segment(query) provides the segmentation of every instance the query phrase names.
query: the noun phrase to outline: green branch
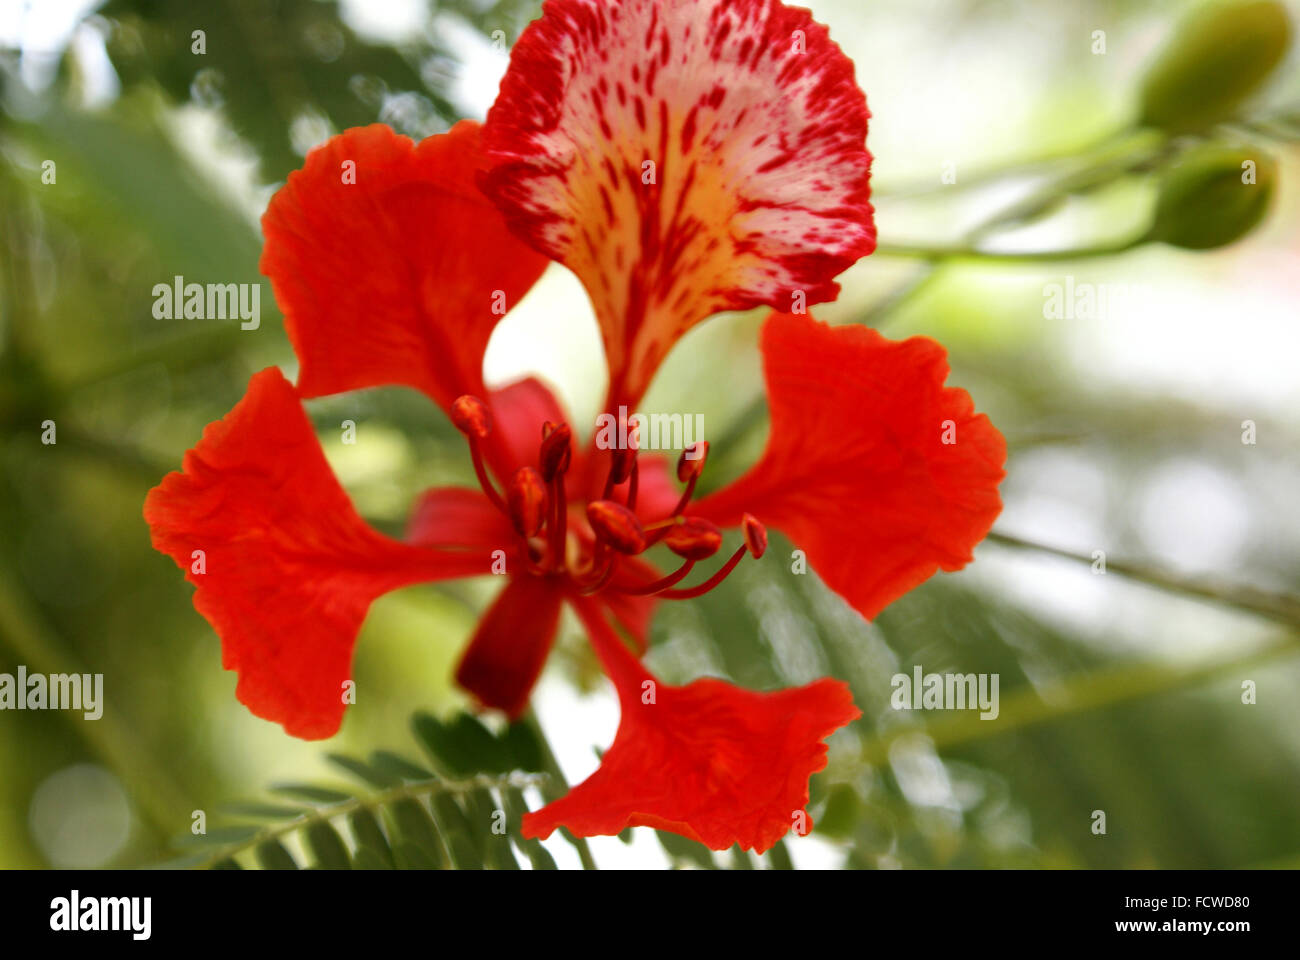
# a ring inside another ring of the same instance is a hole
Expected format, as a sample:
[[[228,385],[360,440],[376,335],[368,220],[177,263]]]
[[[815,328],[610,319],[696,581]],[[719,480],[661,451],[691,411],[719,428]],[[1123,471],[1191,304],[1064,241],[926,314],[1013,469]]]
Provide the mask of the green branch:
[[[1177,576],[1168,572],[1106,558],[1105,571],[1173,593],[1229,607],[1294,628],[1300,628],[1300,599],[1251,587],[1217,581],[1197,580]],[[1092,557],[1064,549],[1027,540],[994,531],[987,536],[986,541],[1010,548],[1040,552],[1091,566],[1094,562]]]
[[[445,794],[465,794],[484,789],[524,788],[543,785],[549,779],[547,774],[516,774],[501,776],[480,775],[466,780],[452,781],[435,778],[407,782],[369,794],[349,797],[341,801],[306,810],[290,819],[265,826],[246,838],[217,846],[197,860],[188,862],[188,866],[199,868],[208,867],[267,842],[272,841],[310,826],[363,809],[374,812],[397,802]]]

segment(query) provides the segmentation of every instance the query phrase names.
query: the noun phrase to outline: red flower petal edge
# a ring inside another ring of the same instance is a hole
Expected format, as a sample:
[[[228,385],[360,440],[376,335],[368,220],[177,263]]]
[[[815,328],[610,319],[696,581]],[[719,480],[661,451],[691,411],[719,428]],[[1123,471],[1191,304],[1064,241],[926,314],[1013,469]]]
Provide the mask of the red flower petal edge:
[[[546,0],[542,15],[521,34],[482,136],[490,168],[482,183],[520,237],[573,270],[589,291],[598,317],[611,373],[610,404],[636,404],[663,358],[684,331],[718,311],[766,305],[789,310],[797,297],[810,304],[832,299],[839,290],[832,278],[875,248],[875,233],[869,196],[870,156],[865,147],[868,111],[851,62],[807,11],[771,0]]]
[[[691,511],[724,526],[738,526],[745,511],[787,535],[828,585],[869,618],[940,569],[951,571],[964,567],[1002,509],[997,487],[1004,475],[1005,440],[985,415],[977,414],[966,391],[943,386],[949,370],[943,347],[921,336],[897,343],[862,325],[832,327],[806,316],[774,314],[765,323],[761,339],[772,425],[767,449],[757,464],[739,480],[697,503]]]
[[[282,724],[289,734],[310,740],[332,736],[340,727],[356,634],[374,597],[408,584],[487,572],[481,553],[445,553],[401,543],[379,534],[362,521],[332,473],[294,389],[276,368],[253,375],[245,397],[220,421],[208,425],[199,444],[185,455],[182,472],[173,472],[148,494],[143,510],[155,548],[171,556],[195,586],[194,605],[221,637],[224,668],[239,672],[236,697],[256,715]]]
[[[380,124],[345,131],[309,153],[302,170],[294,171],[273,198],[262,220],[265,241],[260,270],[270,278],[301,368],[297,387],[307,398],[380,385],[407,385],[423,391],[445,408],[461,394],[484,394],[481,365],[487,342],[496,322],[531,286],[548,262],[509,233],[502,217],[474,185],[480,158],[478,124],[464,120],[447,133],[415,143]]]
[[[659,682],[639,664],[608,625],[598,608],[585,601],[576,605],[608,674],[617,686],[622,712],[618,733],[596,772],[561,798],[523,818],[523,835],[543,839],[561,825],[580,836],[613,835],[630,826],[648,826],[681,834],[718,851],[738,843],[742,849],[766,852],[792,828],[812,829],[806,813],[809,777],[826,766],[825,737],[860,716],[844,683],[826,678],[800,688],[764,693],[749,692],[711,677],[678,688]]]

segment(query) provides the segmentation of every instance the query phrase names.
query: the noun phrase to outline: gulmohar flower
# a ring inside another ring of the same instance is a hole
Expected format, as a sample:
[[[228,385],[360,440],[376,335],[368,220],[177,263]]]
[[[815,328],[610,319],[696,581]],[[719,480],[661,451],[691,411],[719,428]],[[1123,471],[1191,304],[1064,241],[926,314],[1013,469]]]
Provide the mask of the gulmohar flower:
[[[796,689],[757,694],[709,677],[679,688],[658,682],[641,662],[655,603],[693,598],[716,586],[746,556],[763,557],[769,526],[791,538],[830,587],[867,618],[937,571],[963,567],[999,512],[1004,440],[963,391],[946,387],[944,349],[921,337],[893,343],[866,327],[828,327],[800,311],[839,292],[832,278],[874,248],[864,101],[849,61],[806,11],[768,0],[550,0],[519,40],[486,125],[466,121],[417,145],[380,125],[346,131],[310,153],[267,208],[263,259],[301,367],[296,386],[273,367],[254,375],[244,397],[150,494],[144,507],[155,545],[190,573],[196,607],[217,630],[242,703],[300,738],[328,738],[339,729],[356,636],[371,602],[387,590],[490,572],[494,550],[509,554],[507,579],[461,657],[456,680],[484,707],[519,715],[546,661],[564,604],[574,609],[619,697],[623,718],[594,775],[524,821],[525,834],[545,838],[560,824],[580,835],[612,834],[638,824],[674,831],[713,847],[767,850],[806,815],[809,775],[825,767],[825,738],[860,715],[844,682],[826,678]],[[708,446],[689,448],[674,465],[659,455],[578,445],[552,392],[534,377],[492,390],[482,380],[482,359],[502,302],[517,303],[551,258],[580,277],[594,303],[610,372],[606,411],[635,407],[670,348],[692,326],[721,310],[774,307],[760,334],[772,431],[766,452],[742,478],[696,502]],[[379,534],[360,518],[329,468],[301,404],[305,399],[383,385],[409,385],[435,401],[464,435],[480,487],[430,489],[415,505],[405,542]],[[682,560],[666,575],[643,557],[661,543]],[[727,529],[741,531],[740,546],[717,563]],[[714,571],[695,586],[682,585],[702,563]],[[192,572],[192,551],[202,549],[207,572]]]

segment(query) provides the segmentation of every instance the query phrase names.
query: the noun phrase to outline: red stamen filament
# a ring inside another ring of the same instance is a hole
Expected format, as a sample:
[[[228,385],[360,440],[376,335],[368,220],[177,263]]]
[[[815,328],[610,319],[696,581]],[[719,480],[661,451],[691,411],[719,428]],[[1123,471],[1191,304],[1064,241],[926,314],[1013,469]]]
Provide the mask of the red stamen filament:
[[[484,492],[496,508],[508,517],[509,511],[505,501],[496,490],[487,472],[483,460],[479,439],[470,434],[468,440],[471,456],[477,479]]]
[[[629,481],[628,499],[626,505],[631,510],[635,510],[636,503],[639,487],[639,460],[634,459],[631,470]]]
[[[639,587],[631,588],[622,588],[618,592],[629,595],[640,596],[657,594],[672,587],[686,577],[691,571],[695,565],[696,561],[687,559],[678,570],[657,580]]]
[[[567,508],[564,471],[556,472],[552,485],[552,494],[553,518],[550,524],[549,541],[552,569],[558,572],[564,570],[567,528]]]
[[[710,591],[723,581],[735,568],[748,551],[746,546],[742,544],[725,564],[708,579],[693,587],[681,589],[669,589],[658,595],[665,599],[688,599],[700,596]]]

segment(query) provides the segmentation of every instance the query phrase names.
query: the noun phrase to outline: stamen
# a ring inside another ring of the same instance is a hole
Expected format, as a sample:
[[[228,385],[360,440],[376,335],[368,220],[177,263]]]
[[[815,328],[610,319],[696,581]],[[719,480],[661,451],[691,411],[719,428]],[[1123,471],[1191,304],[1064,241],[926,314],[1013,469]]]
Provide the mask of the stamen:
[[[627,502],[627,506],[629,510],[635,510],[639,486],[639,461],[635,460],[632,461]]]
[[[604,542],[599,542],[591,565],[593,569],[601,569],[599,575],[589,580],[575,582],[575,586],[581,595],[592,595],[603,589],[612,577],[616,564],[614,556],[606,556],[607,552]],[[600,565],[603,560],[603,569]]]
[[[631,555],[640,553],[645,549],[646,539],[641,525],[633,512],[621,504],[608,500],[597,500],[588,504],[586,510],[589,521],[598,539],[620,553]]]
[[[567,532],[567,505],[564,473],[560,472],[555,475],[551,483],[553,510],[549,540],[552,566],[556,571],[563,570],[565,565],[565,552]]]
[[[686,488],[673,511],[674,516],[682,513],[692,497],[698,480],[704,469],[709,447],[707,441],[698,441],[684,449],[679,458],[676,469],[678,480],[687,484]]]
[[[550,502],[552,510],[549,526],[549,541],[550,564],[554,571],[564,570],[567,529],[567,509],[565,475],[571,461],[571,431],[567,424],[556,425],[548,420],[543,426],[539,458],[540,476],[543,482],[550,485],[551,495]]]
[[[543,429],[543,438],[539,453],[539,465],[543,480],[550,484],[557,474],[562,474],[568,469],[571,459],[571,431],[567,424],[552,425],[549,420]]]
[[[639,596],[656,594],[673,586],[690,573],[697,562],[692,559],[687,559],[676,571],[659,579],[638,587],[619,589],[617,592],[628,595]]]
[[[660,596],[666,599],[691,599],[702,595],[712,590],[726,578],[739,563],[746,553],[748,549],[742,545],[722,567],[706,580],[694,587],[682,589],[665,590]]]
[[[602,495],[602,499],[609,499],[615,487],[627,480],[633,471],[639,449],[639,440],[640,420],[635,420],[629,425],[625,420],[620,424],[622,436],[626,437],[627,445],[621,448],[616,446],[611,449],[611,459],[610,468]]]
[[[692,588],[666,590],[659,595],[666,599],[689,599],[700,596],[712,590],[732,572],[746,553],[750,553],[757,559],[765,552],[767,541],[766,531],[762,524],[750,514],[745,514],[742,521],[745,542],[717,572],[705,581]]]
[[[453,423],[467,438],[475,473],[482,489],[497,509],[509,515],[508,508],[488,475],[482,456],[481,441],[491,433],[492,419],[489,407],[480,399],[471,395],[463,395],[453,402],[450,411],[450,417]]]
[[[517,471],[507,492],[507,499],[510,518],[515,529],[523,538],[527,539],[537,535],[545,522],[548,503],[546,486],[539,472],[531,466],[524,466]]]
[[[664,542],[674,553],[683,558],[696,561],[708,558],[716,553],[721,546],[722,536],[720,529],[710,521],[697,517],[687,517],[672,525],[663,536]]]

